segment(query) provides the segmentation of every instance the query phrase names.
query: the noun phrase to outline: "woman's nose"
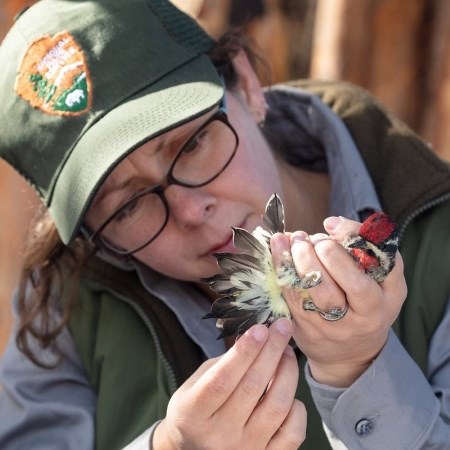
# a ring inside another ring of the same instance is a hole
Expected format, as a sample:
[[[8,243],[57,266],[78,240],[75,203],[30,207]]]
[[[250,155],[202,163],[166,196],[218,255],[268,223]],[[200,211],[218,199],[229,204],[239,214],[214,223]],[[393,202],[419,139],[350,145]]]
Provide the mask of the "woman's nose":
[[[216,202],[215,197],[207,193],[204,188],[190,188],[178,185],[171,185],[165,190],[165,194],[169,207],[171,217],[181,228],[189,228],[201,225],[212,215]]]

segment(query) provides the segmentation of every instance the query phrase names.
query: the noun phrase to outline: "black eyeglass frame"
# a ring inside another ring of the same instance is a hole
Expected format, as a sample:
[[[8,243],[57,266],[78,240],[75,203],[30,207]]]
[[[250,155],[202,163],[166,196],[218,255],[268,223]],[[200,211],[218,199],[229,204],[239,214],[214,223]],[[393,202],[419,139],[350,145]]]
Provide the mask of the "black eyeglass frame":
[[[102,245],[115,253],[123,256],[130,255],[139,251],[147,246],[157,238],[165,228],[168,222],[170,214],[170,209],[166,198],[164,192],[167,187],[173,184],[189,188],[195,188],[204,186],[210,183],[223,173],[235,156],[239,143],[239,138],[237,133],[229,121],[227,115],[225,102],[222,98],[218,111],[214,114],[198,128],[195,131],[186,141],[184,145],[180,148],[170,165],[168,170],[162,181],[156,185],[153,185],[141,191],[132,197],[105,220],[101,226],[88,237],[89,241],[97,245]],[[217,120],[222,122],[233,132],[235,139],[235,146],[227,162],[219,172],[207,180],[198,184],[194,184],[180,181],[173,176],[174,167],[186,148],[191,142],[193,138],[211,123]],[[134,249],[130,250],[121,249],[109,242],[101,236],[101,232],[129,205],[129,203],[148,194],[155,194],[159,196],[164,206],[165,212],[165,219],[156,234],[142,245]]]

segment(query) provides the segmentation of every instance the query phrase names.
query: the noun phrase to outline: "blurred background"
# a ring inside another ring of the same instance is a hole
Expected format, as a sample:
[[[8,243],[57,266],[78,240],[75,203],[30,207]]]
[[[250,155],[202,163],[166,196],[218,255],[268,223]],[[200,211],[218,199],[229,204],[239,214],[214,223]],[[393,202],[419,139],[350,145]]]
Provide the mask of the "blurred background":
[[[250,36],[269,65],[271,84],[297,78],[338,79],[353,82],[367,89],[427,141],[439,156],[450,161],[450,26],[450,0],[441,0],[171,0],[179,7],[196,18],[212,36],[218,37],[230,26],[239,26]],[[0,160],[0,356],[3,351],[12,323],[10,300],[18,279],[22,258],[22,248],[27,229],[38,203],[36,195],[6,163]],[[0,0],[0,42],[13,22],[13,17],[23,8],[32,4],[34,0]]]

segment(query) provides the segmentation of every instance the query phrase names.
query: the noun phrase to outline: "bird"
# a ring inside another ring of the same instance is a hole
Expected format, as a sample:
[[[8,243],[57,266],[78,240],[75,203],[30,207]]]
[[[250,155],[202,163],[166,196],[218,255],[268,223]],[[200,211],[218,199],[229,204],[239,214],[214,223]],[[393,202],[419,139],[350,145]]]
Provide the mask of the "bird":
[[[221,272],[200,280],[205,283],[219,296],[212,304],[210,311],[202,319],[216,319],[216,325],[221,331],[217,339],[233,336],[238,337],[255,324],[269,325],[277,319],[283,317],[290,318],[291,314],[283,294],[283,287],[290,287],[298,290],[304,298],[309,298],[306,291],[322,283],[322,275],[320,271],[311,271],[301,276],[297,273],[290,253],[285,251],[282,256],[282,261],[279,267],[275,269],[270,248],[270,241],[272,234],[285,232],[285,222],[284,207],[278,194],[274,193],[267,203],[262,220],[264,227],[258,226],[252,233],[242,228],[232,227],[234,247],[241,251],[237,253],[213,253]],[[384,212],[376,212],[363,222],[358,235],[350,235],[341,243],[361,268],[378,282],[381,283],[394,266],[398,240],[396,226]]]
[[[349,235],[342,243],[343,246],[358,264],[361,269],[379,283],[382,283],[386,277],[392,270],[395,264],[395,256],[398,249],[398,230],[396,224],[391,220],[387,214],[381,211],[377,211],[369,216],[361,225],[358,235]]]

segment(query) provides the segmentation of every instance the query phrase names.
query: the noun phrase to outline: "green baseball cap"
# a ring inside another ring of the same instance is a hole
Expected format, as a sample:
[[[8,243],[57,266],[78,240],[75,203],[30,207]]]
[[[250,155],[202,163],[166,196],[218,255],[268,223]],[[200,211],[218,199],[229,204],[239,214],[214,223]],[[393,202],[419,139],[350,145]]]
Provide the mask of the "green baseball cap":
[[[218,73],[205,53],[214,45],[214,41],[189,17],[165,0],[41,0],[21,14],[0,46],[0,156],[10,163],[36,190],[49,209],[63,242],[68,244],[78,231],[88,207],[101,183],[112,169],[128,154],[149,139],[207,112],[220,102],[224,92]]]

